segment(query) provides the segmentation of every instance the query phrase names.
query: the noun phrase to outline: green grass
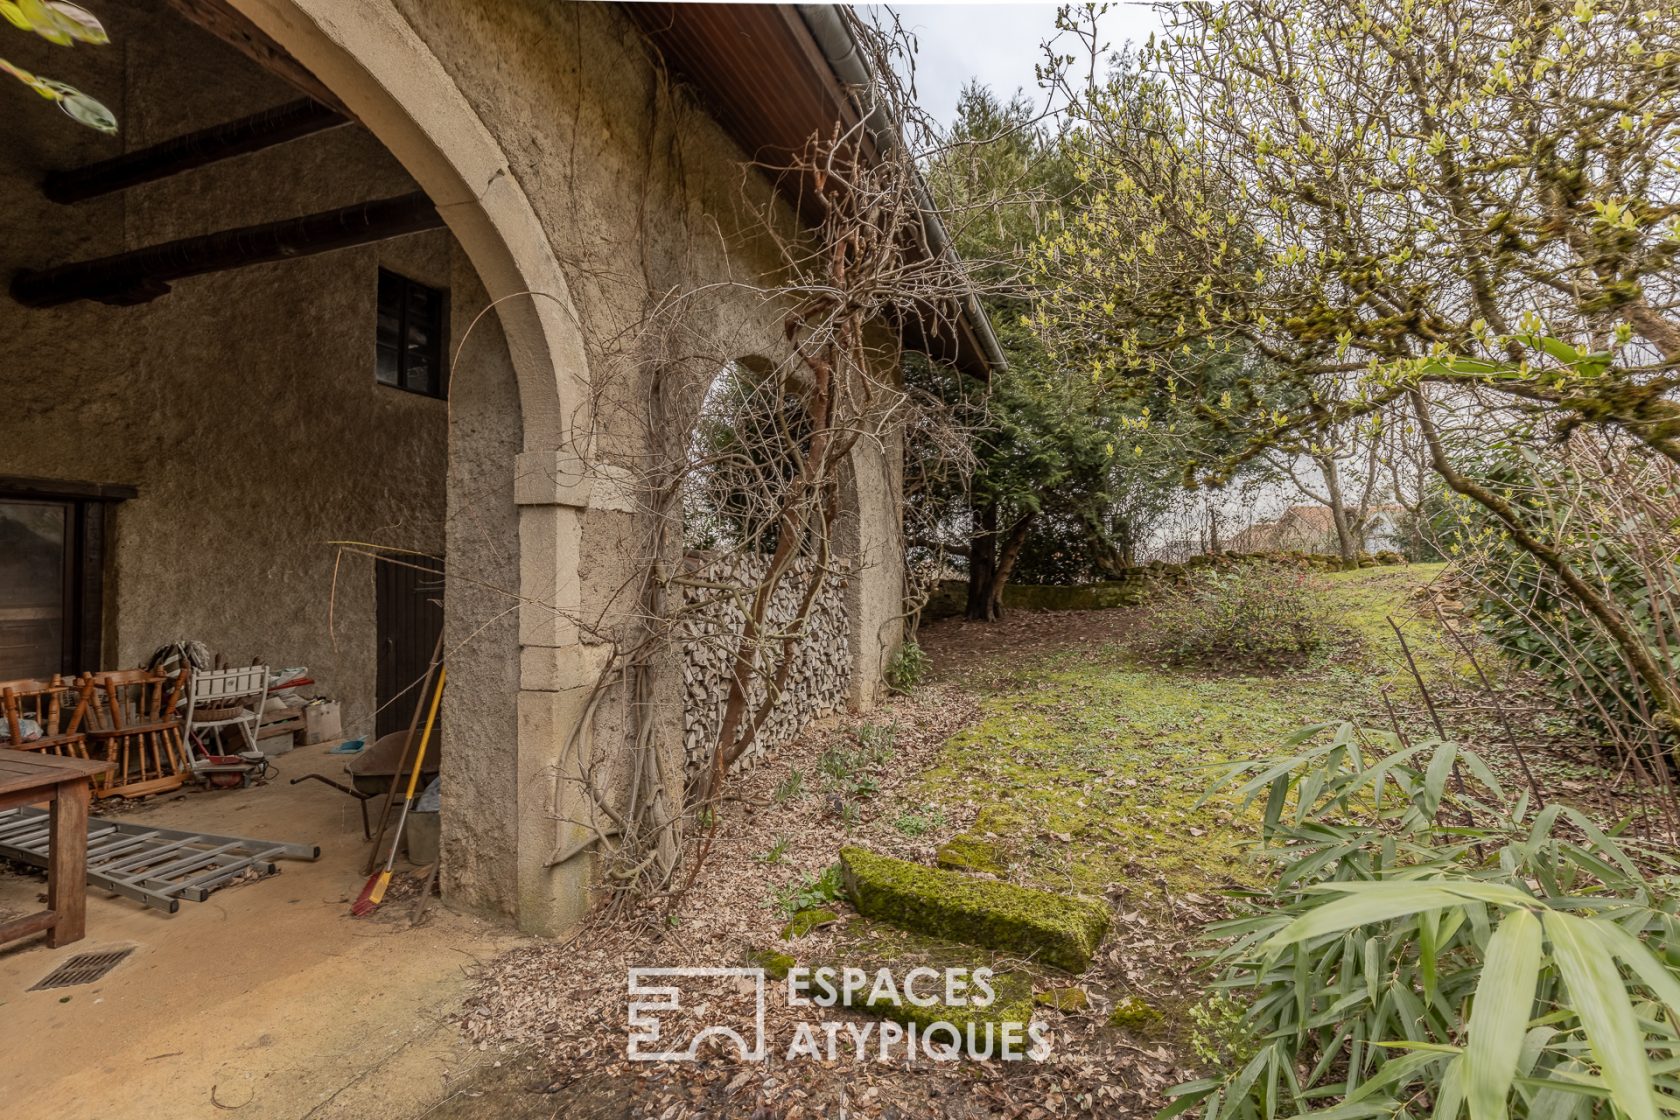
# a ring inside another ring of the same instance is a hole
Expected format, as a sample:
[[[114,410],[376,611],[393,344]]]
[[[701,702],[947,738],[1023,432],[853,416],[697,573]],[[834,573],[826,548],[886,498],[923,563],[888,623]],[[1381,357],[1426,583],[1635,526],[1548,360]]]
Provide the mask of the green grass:
[[[1379,687],[1414,688],[1386,616],[1402,622],[1426,677],[1461,671],[1432,624],[1417,620],[1409,593],[1439,571],[1439,564],[1333,573],[1328,578],[1334,613],[1347,641],[1308,667],[1275,675],[1198,672],[1150,664],[1120,646],[1061,651],[1015,669],[1003,689],[983,696],[981,721],[950,740],[914,795],[928,802],[979,805],[973,832],[995,834],[1010,846],[1014,874],[1028,882],[1100,894],[1111,883],[1124,883],[1138,896],[1207,891],[1249,879],[1242,857],[1254,833],[1254,822],[1224,800],[1198,805],[1216,763],[1273,752],[1280,740],[1306,724],[1340,720],[1370,706]]]

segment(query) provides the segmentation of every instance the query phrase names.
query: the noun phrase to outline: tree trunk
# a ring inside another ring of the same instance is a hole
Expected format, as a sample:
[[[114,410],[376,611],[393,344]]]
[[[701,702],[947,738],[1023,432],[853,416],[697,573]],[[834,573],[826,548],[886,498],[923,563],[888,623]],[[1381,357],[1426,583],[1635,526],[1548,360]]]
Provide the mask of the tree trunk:
[[[966,614],[967,619],[979,621],[992,621],[996,618],[991,612],[992,590],[997,568],[997,533],[999,512],[995,500],[975,511],[974,521],[976,526],[969,549],[969,578]]]
[[[990,622],[1001,618],[1003,613],[1002,598],[1013,569],[1026,543],[1029,528],[1036,516],[1032,511],[1021,517],[1010,529],[999,552],[990,599]]]
[[[1411,396],[1433,467],[1451,490],[1485,507],[1504,525],[1512,542],[1535,558],[1563,584],[1581,607],[1596,620],[1650,693],[1660,710],[1657,717],[1671,729],[1680,729],[1680,688],[1669,678],[1622,613],[1619,606],[1598,593],[1561,555],[1535,537],[1513,507],[1495,492],[1460,474],[1448,459],[1421,392],[1413,391]]]
[[[1325,479],[1328,502],[1337,539],[1338,555],[1345,569],[1357,569],[1359,549],[1347,510],[1338,469],[1333,456],[1315,457]]]
[[[1112,579],[1121,578],[1135,563],[1135,546],[1130,520],[1116,519],[1111,530],[1089,514],[1082,514],[1085,531],[1085,542],[1094,556],[1094,565],[1102,576]]]

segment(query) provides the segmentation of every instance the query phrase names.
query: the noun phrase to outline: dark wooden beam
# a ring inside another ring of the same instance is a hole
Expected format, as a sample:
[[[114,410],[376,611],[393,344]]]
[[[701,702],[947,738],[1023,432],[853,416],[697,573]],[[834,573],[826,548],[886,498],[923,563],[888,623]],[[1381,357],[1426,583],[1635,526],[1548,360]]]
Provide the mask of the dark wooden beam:
[[[119,501],[136,497],[139,489],[131,485],[116,483],[97,483],[82,481],[40,479],[0,475],[0,497],[13,498],[57,500],[76,498],[109,501]]]
[[[185,19],[237,50],[259,66],[285,81],[304,94],[349,118],[354,117],[329,89],[273,39],[223,0],[168,0],[169,7]]]
[[[78,202],[185,172],[349,123],[348,119],[333,109],[312,99],[303,99],[74,169],[50,172],[43,181],[43,191],[50,200],[63,204]]]
[[[24,270],[12,277],[10,295],[23,306],[44,308],[84,299],[118,305],[143,303],[167,293],[172,280],[290,258],[316,254],[442,227],[444,222],[423,192],[415,193],[296,218],[183,239],[102,258],[40,270]]]

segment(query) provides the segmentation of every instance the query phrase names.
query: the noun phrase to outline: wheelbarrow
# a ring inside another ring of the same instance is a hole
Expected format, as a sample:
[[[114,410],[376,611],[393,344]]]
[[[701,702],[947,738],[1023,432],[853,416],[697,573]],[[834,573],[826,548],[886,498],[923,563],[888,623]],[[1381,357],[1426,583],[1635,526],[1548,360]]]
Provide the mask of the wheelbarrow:
[[[325,774],[311,773],[292,779],[292,785],[305,780],[316,780],[357,799],[361,813],[365,839],[372,838],[367,812],[367,801],[386,793],[397,776],[408,735],[406,730],[391,733],[381,737],[370,746],[352,757],[344,768],[352,783],[346,785]],[[439,772],[438,757],[442,751],[429,749],[422,770],[420,786],[428,784]]]

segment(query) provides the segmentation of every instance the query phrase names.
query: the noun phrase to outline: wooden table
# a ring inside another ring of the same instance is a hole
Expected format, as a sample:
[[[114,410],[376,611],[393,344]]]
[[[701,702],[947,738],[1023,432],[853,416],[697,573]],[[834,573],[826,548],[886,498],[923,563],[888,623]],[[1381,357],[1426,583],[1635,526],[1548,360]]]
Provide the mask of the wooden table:
[[[86,866],[91,780],[113,769],[112,762],[65,757],[0,748],[0,811],[50,801],[50,843],[47,910],[0,925],[0,945],[46,930],[48,947],[58,947],[80,940],[85,933]]]

